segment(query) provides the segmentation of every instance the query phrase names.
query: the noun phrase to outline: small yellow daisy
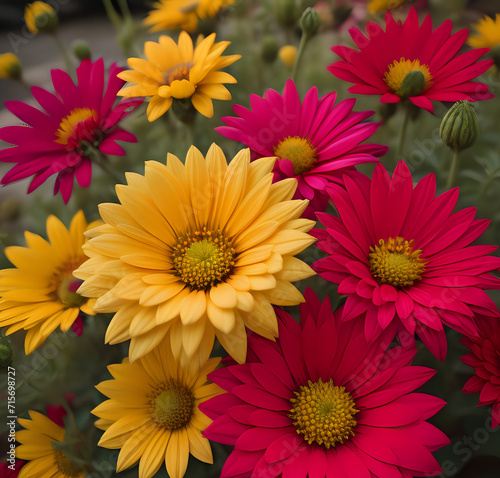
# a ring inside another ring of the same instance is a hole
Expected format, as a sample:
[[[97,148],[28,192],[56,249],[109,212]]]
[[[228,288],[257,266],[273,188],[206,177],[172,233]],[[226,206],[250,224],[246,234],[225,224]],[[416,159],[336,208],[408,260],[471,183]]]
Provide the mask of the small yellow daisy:
[[[26,354],[31,353],[58,327],[67,332],[82,310],[85,314],[94,315],[93,306],[95,299],[88,299],[76,293],[81,281],[73,277],[73,271],[87,259],[81,248],[86,240],[84,232],[101,223],[99,220],[88,225],[81,210],[72,219],[69,232],[59,219],[52,215],[47,220],[47,228],[48,242],[39,236],[26,231],[25,235],[27,247],[10,246],[5,249],[5,254],[15,268],[0,270],[0,327],[8,326],[7,335],[22,329],[27,330],[25,345]]]
[[[163,115],[171,106],[174,100],[184,100],[189,99],[196,110],[204,116],[213,117],[213,108],[212,99],[231,100],[231,94],[222,83],[236,83],[235,78],[227,73],[219,70],[231,64],[239,59],[241,55],[221,56],[224,51],[230,43],[226,41],[215,43],[215,32],[204,39],[200,38],[195,47],[188,33],[184,31],[179,34],[178,45],[172,38],[164,35],[160,36],[158,43],[151,41],[145,42],[145,54],[148,60],[137,58],[128,58],[128,64],[132,70],[124,71],[118,74],[118,77],[136,85],[123,87],[117,95],[128,97],[151,97],[147,110],[148,121],[153,121]]]
[[[164,342],[152,352],[131,364],[125,359],[123,363],[109,366],[109,370],[114,379],[103,382],[96,387],[102,393],[110,398],[95,408],[92,413],[100,418],[96,423],[97,428],[106,430],[98,444],[104,448],[121,449],[117,460],[117,473],[139,462],[139,478],[149,478],[155,475],[164,461],[170,478],[182,478],[186,470],[190,453],[199,460],[208,463],[213,463],[212,453],[209,441],[202,436],[202,432],[212,421],[197,408],[199,404],[224,392],[220,387],[212,383],[207,383],[207,374],[214,370],[220,362],[220,358],[212,358],[202,362],[192,361],[185,368],[173,357],[169,344]]]
[[[474,48],[481,48],[486,47],[492,49],[500,45],[500,14],[496,14],[495,19],[488,16],[486,16],[477,23],[471,26],[478,32],[469,36],[467,43]]]

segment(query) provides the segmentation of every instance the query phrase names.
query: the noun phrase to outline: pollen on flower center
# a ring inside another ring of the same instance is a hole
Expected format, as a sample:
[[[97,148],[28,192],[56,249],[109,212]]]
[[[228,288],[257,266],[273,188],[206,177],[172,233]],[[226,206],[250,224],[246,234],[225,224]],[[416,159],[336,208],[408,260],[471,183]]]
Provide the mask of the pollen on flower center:
[[[288,136],[279,142],[278,145],[274,147],[274,154],[281,159],[288,159],[293,162],[295,176],[311,170],[316,160],[316,149],[313,147],[308,139],[297,136],[292,137]]]
[[[183,281],[187,284],[196,289],[201,290],[209,288],[222,281],[231,273],[234,263],[235,251],[231,244],[231,240],[226,238],[224,234],[219,231],[214,232],[207,230],[205,226],[201,231],[196,231],[192,234],[188,233],[183,237],[178,238],[178,242],[174,248],[172,255],[175,269]]]
[[[88,108],[76,108],[68,115],[62,119],[58,129],[55,134],[59,138],[54,141],[67,146],[70,143],[75,143],[76,146],[80,140],[93,141],[94,131],[97,127],[98,116],[96,112]],[[86,127],[85,124],[90,117],[94,120]],[[82,132],[81,129],[88,130]]]
[[[63,451],[54,449],[54,456],[55,464],[59,472],[64,476],[70,478],[76,478],[81,476],[84,470],[78,466],[70,459],[65,455]]]
[[[315,442],[327,448],[334,447],[338,443],[342,443],[354,435],[354,429],[357,423],[354,417],[359,411],[355,407],[355,403],[350,394],[344,387],[334,386],[332,379],[325,383],[320,379],[316,382],[308,381],[308,386],[301,386],[298,392],[294,392],[296,396],[290,400],[293,407],[290,411],[289,417],[293,420],[293,424],[296,428],[297,434],[302,435],[309,444]]]
[[[403,98],[407,98],[413,96],[417,96],[427,89],[432,84],[432,77],[426,64],[421,65],[419,60],[406,60],[403,56],[399,61],[395,60],[388,68],[384,75],[384,80],[391,92]]]
[[[386,241],[380,238],[378,246],[370,247],[371,252],[369,256],[370,270],[373,276],[379,283],[402,287],[413,285],[415,280],[420,280],[425,269],[425,263],[420,257],[422,250],[413,251],[412,245],[413,240],[408,241],[398,236],[396,239],[390,238]]]
[[[194,396],[191,390],[174,379],[170,379],[167,383],[158,384],[154,393],[150,397],[150,410],[154,420],[157,425],[171,430],[175,430],[184,427],[192,418],[195,402]]]

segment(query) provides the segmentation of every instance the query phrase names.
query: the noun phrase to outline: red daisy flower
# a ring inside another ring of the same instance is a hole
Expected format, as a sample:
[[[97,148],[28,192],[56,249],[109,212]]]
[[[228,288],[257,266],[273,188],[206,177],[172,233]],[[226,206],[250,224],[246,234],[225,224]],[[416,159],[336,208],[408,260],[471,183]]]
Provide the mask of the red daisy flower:
[[[500,267],[500,258],[489,256],[497,247],[486,245],[470,245],[488,226],[489,220],[474,220],[475,208],[468,208],[452,214],[458,198],[458,188],[452,189],[435,198],[436,185],[434,175],[425,176],[414,189],[410,171],[404,162],[400,162],[391,178],[382,165],[377,165],[372,178],[345,179],[345,189],[333,185],[328,190],[340,217],[319,213],[318,218],[327,228],[310,231],[321,241],[315,244],[329,255],[315,262],[313,267],[323,279],[339,284],[338,293],[348,295],[345,305],[344,320],[350,320],[364,313],[365,335],[371,343],[389,326],[395,331],[407,330],[412,335],[416,333],[433,354],[442,361],[446,355],[447,343],[443,323],[465,335],[478,336],[475,314],[498,318],[498,309],[483,289],[500,289],[500,280],[489,274]]]
[[[123,69],[113,64],[110,69],[107,86],[104,85],[105,79],[104,64],[102,58],[93,63],[89,60],[83,60],[77,70],[78,85],[75,85],[67,73],[58,69],[50,70],[56,95],[36,86],[31,90],[34,97],[45,111],[40,110],[19,101],[6,101],[5,106],[22,121],[27,124],[22,126],[9,126],[0,129],[0,139],[17,146],[0,151],[0,162],[16,163],[2,179],[0,184],[7,184],[33,176],[27,193],[32,192],[51,176],[57,174],[54,191],[54,196],[59,190],[66,204],[71,196],[75,176],[80,187],[88,187],[91,181],[91,152],[97,147],[102,154],[124,155],[126,151],[114,141],[137,142],[136,136],[118,127],[117,123],[142,103],[142,99],[125,100],[113,107],[117,93],[125,82],[116,76]]]
[[[453,102],[460,100],[472,101],[489,99],[495,96],[488,92],[488,85],[471,81],[493,66],[493,60],[476,61],[490,49],[486,48],[473,49],[457,56],[457,53],[464,44],[468,35],[468,29],[463,29],[452,35],[452,22],[448,19],[434,31],[431,16],[427,15],[420,27],[416,10],[412,7],[405,22],[396,22],[389,11],[386,15],[386,31],[376,23],[367,22],[368,39],[354,26],[349,31],[359,51],[345,46],[334,46],[331,50],[343,59],[329,66],[328,70],[338,78],[356,84],[348,89],[350,93],[373,95],[382,95],[380,99],[381,103],[396,103],[407,98],[414,104],[432,113],[433,107],[431,100]]]
[[[333,315],[328,298],[322,303],[309,289],[305,294],[307,302],[301,305],[301,326],[287,312],[279,311],[279,339],[275,342],[255,335],[248,337],[249,351],[246,364],[229,366],[212,372],[208,377],[228,392],[201,404],[200,409],[215,421],[203,432],[206,438],[235,447],[222,469],[221,478],[250,476],[273,478],[280,475],[284,478],[328,477],[349,478],[428,476],[441,473],[441,469],[431,452],[450,442],[444,434],[426,421],[446,404],[441,399],[413,391],[426,382],[436,373],[432,369],[409,365],[416,352],[415,347],[397,346],[387,350],[390,341],[385,337],[379,341],[368,344],[359,321],[343,322]]]
[[[233,109],[239,117],[223,117],[222,121],[228,126],[214,128],[224,136],[247,145],[252,151],[254,158],[274,156],[278,157],[274,169],[275,181],[294,176],[299,181],[294,199],[309,199],[310,203],[303,216],[316,220],[315,211],[325,211],[328,203],[328,196],[324,190],[329,183],[342,183],[342,175],[355,173],[354,165],[371,162],[377,162],[377,157],[384,155],[388,148],[377,144],[359,144],[377,131],[379,123],[361,122],[373,115],[374,111],[354,112],[355,99],[348,99],[335,104],[337,94],[334,92],[318,99],[317,87],[310,88],[302,103],[293,80],[287,80],[282,96],[270,88],[262,98],[256,95],[250,95],[251,111],[239,105],[234,105]]]
[[[472,336],[462,338],[461,342],[472,351],[461,358],[462,362],[474,368],[476,374],[468,380],[462,390],[466,393],[473,393],[480,392],[480,394],[478,406],[488,405],[492,405],[492,424],[493,428],[497,427],[500,423],[500,324],[495,320],[484,319],[479,321],[479,337]]]
[[[26,462],[22,460],[15,459],[13,462],[9,461],[10,462],[0,462],[0,478],[17,478],[23,466]]]

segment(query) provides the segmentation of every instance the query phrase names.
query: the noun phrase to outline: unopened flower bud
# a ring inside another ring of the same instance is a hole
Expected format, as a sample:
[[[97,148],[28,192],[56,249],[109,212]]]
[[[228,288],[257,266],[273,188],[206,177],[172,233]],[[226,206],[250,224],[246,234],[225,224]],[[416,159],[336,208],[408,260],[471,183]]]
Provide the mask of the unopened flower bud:
[[[279,51],[279,57],[285,66],[292,68],[295,62],[295,61],[297,54],[297,48],[291,45],[284,45]]]
[[[12,53],[5,53],[0,55],[0,78],[18,80],[20,80],[22,76],[22,67],[20,61],[16,55]]]
[[[81,61],[85,59],[91,59],[91,51],[89,46],[87,42],[83,40],[77,40],[73,41],[72,48],[73,54]]]
[[[0,371],[6,372],[11,365],[12,365],[13,353],[10,340],[8,337],[0,336]]]
[[[270,63],[270,64],[274,62],[278,56],[279,46],[277,39],[272,35],[267,35],[262,39],[261,50],[261,56],[265,63]]]
[[[491,49],[491,57],[493,60],[496,67],[500,70],[500,45],[498,45]]]
[[[41,33],[54,33],[58,24],[58,17],[53,7],[42,1],[35,1],[35,2],[28,4],[25,9],[25,19],[26,25],[29,31],[34,34]]]
[[[297,22],[299,18],[299,13],[297,10],[295,0],[276,0],[275,5],[275,16],[278,23],[284,27],[293,27]]]
[[[473,145],[478,136],[479,130],[478,122],[476,113],[471,102],[460,100],[453,105],[443,118],[440,128],[440,135],[443,142],[452,149],[459,151],[466,149]]]
[[[303,34],[308,34],[306,35],[312,36],[316,34],[321,24],[321,20],[319,15],[317,11],[313,8],[309,7],[303,13],[300,20],[300,24],[303,32]]]

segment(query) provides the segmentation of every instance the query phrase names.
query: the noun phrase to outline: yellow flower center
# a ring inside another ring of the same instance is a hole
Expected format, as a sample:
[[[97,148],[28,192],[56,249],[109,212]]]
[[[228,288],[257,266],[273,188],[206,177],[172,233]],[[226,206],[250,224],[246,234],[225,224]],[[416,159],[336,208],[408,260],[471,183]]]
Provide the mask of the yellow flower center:
[[[277,146],[274,147],[274,154],[281,159],[289,159],[293,163],[295,175],[299,175],[311,170],[316,160],[316,149],[311,144],[308,139],[297,136],[292,137],[288,136],[288,137],[279,142]]]
[[[403,98],[419,95],[429,87],[432,81],[432,77],[426,65],[421,65],[418,59],[414,60],[406,60],[403,56],[399,61],[395,60],[393,64],[389,65],[388,69],[384,75],[384,80],[391,92]]]
[[[195,404],[194,396],[190,389],[173,379],[170,379],[167,383],[159,385],[151,397],[150,406],[150,410],[157,425],[171,430],[175,430],[183,427],[188,424],[192,417]]]
[[[70,114],[62,119],[58,129],[55,134],[59,138],[54,141],[64,145],[67,145],[70,138],[77,135],[80,124],[92,117],[97,123],[97,114],[95,111],[88,108],[77,108],[72,110]],[[93,139],[91,134],[88,138],[80,138],[89,140]]]
[[[314,441],[328,449],[332,446],[335,447],[337,443],[342,443],[355,434],[353,430],[357,423],[353,416],[360,411],[355,409],[355,403],[346,388],[333,385],[332,379],[325,383],[320,378],[316,383],[308,382],[308,386],[301,386],[298,392],[294,392],[296,397],[289,400],[293,406],[288,417],[292,419],[298,435],[303,435],[305,440],[310,444]]]
[[[185,237],[180,237],[172,253],[175,268],[182,280],[187,284],[196,289],[201,290],[209,288],[222,281],[230,274],[234,265],[235,250],[232,246],[231,240],[226,238],[219,230],[215,232],[209,231],[205,227],[200,231],[195,231],[194,234],[187,233]]]
[[[54,449],[55,464],[59,472],[64,476],[70,478],[77,478],[82,476],[84,471],[81,467],[78,466],[64,454],[64,452],[60,450]]]
[[[57,290],[57,297],[66,307],[71,308],[76,307],[80,307],[87,302],[88,298],[82,296],[76,293],[82,282],[81,280],[77,279],[71,274],[64,276],[60,279],[59,287],[58,285]]]
[[[177,99],[181,99],[190,97],[194,94],[196,87],[189,79],[189,73],[194,64],[191,62],[176,65],[163,74],[164,84],[158,88],[158,95],[165,98],[169,98],[172,97]]]
[[[408,241],[398,236],[396,239],[390,238],[386,241],[380,238],[378,246],[370,247],[371,252],[369,256],[370,270],[373,276],[379,283],[402,287],[413,285],[415,280],[420,280],[425,269],[425,263],[420,257],[422,250],[413,251],[412,244],[414,240]]]

